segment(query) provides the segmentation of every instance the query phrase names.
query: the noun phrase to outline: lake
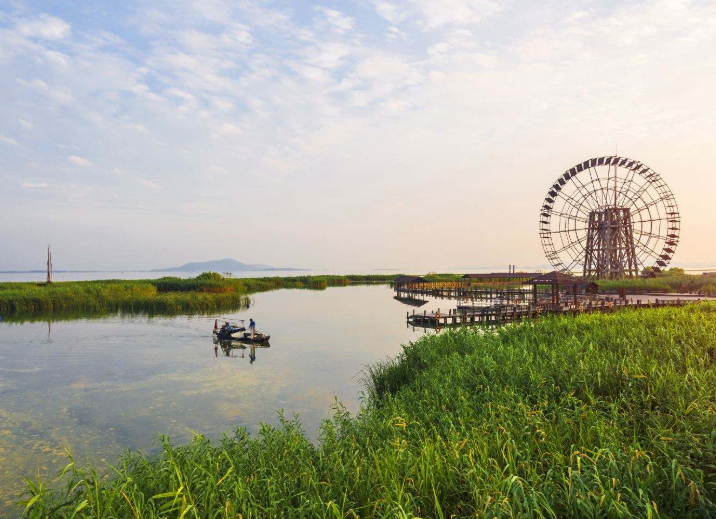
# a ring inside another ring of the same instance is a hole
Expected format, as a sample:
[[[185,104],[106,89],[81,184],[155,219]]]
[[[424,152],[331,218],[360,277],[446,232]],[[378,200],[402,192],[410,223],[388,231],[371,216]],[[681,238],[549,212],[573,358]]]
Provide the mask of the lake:
[[[250,309],[218,316],[130,317],[117,316],[69,321],[42,321],[20,324],[0,322],[0,516],[23,491],[22,475],[53,474],[67,463],[64,448],[69,448],[78,461],[111,462],[125,448],[154,453],[158,434],[168,434],[176,444],[189,441],[194,432],[215,438],[242,425],[254,433],[262,422],[277,424],[277,411],[283,409],[287,415],[298,414],[308,434],[314,438],[321,420],[328,416],[335,397],[354,413],[360,407],[363,367],[399,353],[400,345],[416,339],[423,332],[405,326],[405,314],[413,309],[393,299],[393,291],[386,285],[306,290],[284,290],[255,294]],[[270,348],[231,350],[228,357],[220,348],[216,353],[211,333],[215,317],[236,321],[254,317],[258,330],[271,334]],[[424,308],[440,307],[439,301]]]

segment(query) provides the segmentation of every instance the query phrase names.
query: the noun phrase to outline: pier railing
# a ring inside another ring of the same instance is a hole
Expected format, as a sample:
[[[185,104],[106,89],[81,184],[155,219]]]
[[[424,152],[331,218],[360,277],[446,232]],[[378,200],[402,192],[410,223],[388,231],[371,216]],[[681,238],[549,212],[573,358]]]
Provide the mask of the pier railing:
[[[673,300],[619,300],[586,300],[577,303],[544,303],[521,305],[496,305],[470,308],[463,307],[442,312],[438,309],[432,312],[424,311],[420,313],[413,310],[412,314],[407,311],[406,318],[407,324],[415,327],[430,328],[438,328],[456,326],[464,326],[505,324],[518,321],[537,318],[547,315],[571,315],[575,316],[582,313],[603,312],[612,312],[622,308],[655,308],[684,306],[695,302],[677,299]]]

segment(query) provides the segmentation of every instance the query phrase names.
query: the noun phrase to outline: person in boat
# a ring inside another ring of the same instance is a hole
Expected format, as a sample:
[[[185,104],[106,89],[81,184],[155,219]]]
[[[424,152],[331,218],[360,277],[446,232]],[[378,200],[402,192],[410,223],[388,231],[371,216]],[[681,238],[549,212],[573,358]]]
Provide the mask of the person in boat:
[[[251,317],[249,327],[251,335],[252,340],[253,339],[255,334],[255,322]]]
[[[237,332],[242,330],[242,328],[236,327],[232,325],[227,321],[221,328],[221,332],[229,335]]]

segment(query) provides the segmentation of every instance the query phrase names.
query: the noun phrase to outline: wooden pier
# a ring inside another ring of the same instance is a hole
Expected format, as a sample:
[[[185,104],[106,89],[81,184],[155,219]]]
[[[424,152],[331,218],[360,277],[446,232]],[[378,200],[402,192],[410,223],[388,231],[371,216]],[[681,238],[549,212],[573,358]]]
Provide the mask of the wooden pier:
[[[453,284],[447,283],[436,283],[431,286],[418,286],[407,289],[396,289],[396,297],[407,298],[414,298],[418,296],[427,297],[438,299],[475,300],[488,300],[499,299],[516,300],[523,302],[531,300],[533,296],[533,292],[531,288],[485,288],[466,285],[457,283]],[[542,292],[544,295],[548,292]]]
[[[425,328],[435,328],[483,325],[503,325],[527,319],[532,319],[547,315],[569,315],[574,316],[584,313],[603,312],[612,312],[622,308],[657,308],[681,306],[695,302],[679,300],[661,300],[657,299],[653,302],[638,300],[590,301],[576,306],[572,304],[552,305],[507,305],[452,309],[443,312],[439,309],[433,312],[407,312],[406,321],[409,326]]]

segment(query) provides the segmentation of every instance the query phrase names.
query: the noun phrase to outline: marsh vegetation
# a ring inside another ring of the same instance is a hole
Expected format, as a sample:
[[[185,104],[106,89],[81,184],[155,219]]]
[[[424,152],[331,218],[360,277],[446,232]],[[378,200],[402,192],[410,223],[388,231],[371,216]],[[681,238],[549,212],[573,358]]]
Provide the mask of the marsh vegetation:
[[[616,292],[623,287],[628,293],[687,293],[711,296],[716,296],[716,272],[708,273],[701,275],[694,275],[686,274],[683,269],[673,268],[668,271],[657,274],[651,278],[639,278],[609,281],[605,280],[597,282],[601,291],[610,292]]]
[[[583,315],[575,318],[553,317],[491,331],[460,329],[425,336],[405,346],[396,358],[365,369],[367,399],[359,415],[350,415],[337,403],[331,419],[323,422],[318,442],[310,441],[297,418],[284,418],[277,427],[264,426],[256,436],[240,429],[215,443],[199,435],[188,445],[177,446],[162,436],[163,453],[153,457],[129,452],[111,467],[84,467],[70,459],[65,469],[52,481],[28,480],[25,507],[28,517],[404,517],[712,517],[716,512],[716,305],[703,303],[680,308]]]
[[[306,276],[227,279],[216,273],[204,273],[195,278],[185,279],[174,277],[166,277],[154,280],[115,280],[58,282],[51,284],[23,282],[10,282],[0,283],[0,316],[27,316],[40,313],[83,311],[92,313],[139,312],[152,314],[191,313],[202,313],[239,308],[246,305],[249,300],[247,296],[253,293],[283,288],[306,289],[324,289],[331,286],[346,286],[350,284],[373,283],[387,283],[396,276],[385,275],[349,276]]]

